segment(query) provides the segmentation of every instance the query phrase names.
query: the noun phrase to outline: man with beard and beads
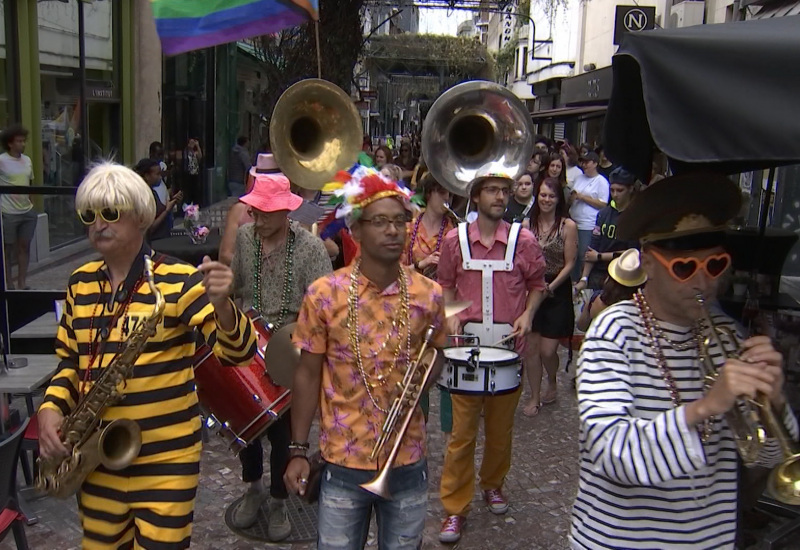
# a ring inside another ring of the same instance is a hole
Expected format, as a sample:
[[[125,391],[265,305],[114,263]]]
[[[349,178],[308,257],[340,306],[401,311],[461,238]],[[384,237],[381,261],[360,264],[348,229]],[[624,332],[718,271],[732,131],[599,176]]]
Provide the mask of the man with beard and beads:
[[[470,199],[477,207],[478,217],[474,223],[460,225],[448,233],[443,244],[437,276],[447,300],[471,301],[471,306],[456,317],[447,318],[448,334],[470,333],[479,336],[481,343],[485,345],[503,340],[507,335],[516,336],[510,342],[519,354],[523,351],[526,334],[530,332],[534,313],[544,297],[546,264],[539,244],[530,231],[522,230],[519,223],[509,224],[503,220],[513,181],[512,175],[479,171],[470,189]],[[490,512],[504,515],[510,506],[501,489],[510,466],[514,414],[522,391],[521,387],[500,396],[452,394],[453,426],[443,466],[440,494],[446,514],[439,536],[440,542],[453,543],[459,540],[472,503],[475,481],[474,453],[480,417],[484,415],[486,439],[480,474],[481,489]]]
[[[332,271],[331,262],[323,242],[295,222],[290,222],[288,215],[299,208],[304,200],[291,192],[289,179],[280,172],[255,173],[252,191],[240,198],[254,221],[243,225],[238,229],[231,267],[234,274],[234,292],[245,310],[256,308],[265,323],[271,325],[273,332],[296,319],[306,290],[315,280]],[[270,497],[267,535],[271,541],[279,541],[289,537],[291,530],[287,507],[288,493],[282,477],[289,457],[291,412],[287,412],[270,425],[266,433],[271,444],[270,459]],[[245,529],[253,525],[267,496],[262,486],[263,464],[263,450],[261,440],[257,438],[239,453],[243,481],[250,484],[246,494],[232,516],[232,522],[235,527]],[[268,365],[272,369],[280,365]]]
[[[357,262],[313,283],[306,294],[293,338],[302,351],[293,386],[291,459],[285,477],[290,489],[305,495],[310,469],[307,457],[309,431],[318,406],[320,410],[319,446],[324,463],[319,496],[318,550],[356,550],[365,547],[373,508],[376,512],[379,550],[417,550],[421,545],[427,507],[426,431],[421,407],[416,406],[387,479],[392,498],[387,500],[363,489],[359,485],[371,481],[386,462],[394,441],[392,436],[374,460],[370,457],[404,376],[419,355],[424,341],[429,338],[428,348],[441,349],[445,343],[443,298],[440,285],[401,263],[410,214],[409,191],[364,167],[355,170],[352,178],[339,192],[344,202],[336,214],[345,217],[362,249]],[[432,369],[429,381],[437,379],[442,363],[440,354]]]
[[[717,325],[738,333],[735,323],[716,304],[720,278],[730,267],[731,258],[724,248],[726,224],[739,212],[741,195],[737,185],[721,175],[687,174],[664,179],[643,190],[618,219],[619,237],[642,240],[642,265],[648,276],[646,285],[629,299],[606,308],[589,326],[579,358],[577,383],[580,420],[580,481],[572,516],[571,544],[573,549],[642,549],[733,550],[736,538],[738,469],[737,444],[728,413],[741,412],[740,405],[760,395],[793,440],[798,436],[797,421],[783,397],[783,358],[766,335],[741,339],[741,347],[726,333],[719,334],[729,351],[738,349],[739,356],[726,359],[716,342],[701,352],[710,333],[706,315]],[[781,454],[775,440],[769,437],[755,455],[754,465],[772,467],[780,461]],[[717,377],[707,383],[701,355],[709,356]],[[698,295],[711,307],[703,307]]]
[[[153,315],[155,299],[144,273],[144,255],[152,257],[154,284],[166,302],[165,314],[134,363],[132,376],[118,387],[124,398],[101,412],[101,425],[120,418],[134,420],[141,430],[142,447],[130,466],[116,472],[102,465],[86,477],[77,496],[83,529],[82,549],[143,548],[182,549],[189,547],[201,449],[201,422],[192,364],[197,328],[225,366],[246,365],[255,353],[256,335],[251,322],[235,306],[229,296],[233,276],[229,268],[206,257],[198,268],[170,257],[154,253],[143,239],[155,216],[155,201],[150,188],[133,170],[108,162],[92,168],[77,190],[75,202],[80,219],[88,228],[89,241],[102,258],[80,266],[69,279],[64,310],[56,336],[56,350],[61,362],[47,390],[38,414],[41,459],[54,462],[73,450],[64,446],[59,431],[66,416],[71,414],[122,350],[134,331]]]

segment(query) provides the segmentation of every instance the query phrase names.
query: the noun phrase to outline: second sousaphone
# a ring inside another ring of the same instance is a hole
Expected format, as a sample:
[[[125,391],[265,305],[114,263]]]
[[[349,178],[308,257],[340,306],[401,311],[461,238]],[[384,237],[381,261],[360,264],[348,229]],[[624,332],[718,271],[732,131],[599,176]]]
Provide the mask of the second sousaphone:
[[[270,143],[276,163],[292,183],[307,189],[321,189],[340,170],[347,169],[354,163],[361,148],[363,136],[360,116],[351,98],[341,89],[332,83],[319,79],[306,79],[293,85],[282,94],[275,106],[270,125]]]

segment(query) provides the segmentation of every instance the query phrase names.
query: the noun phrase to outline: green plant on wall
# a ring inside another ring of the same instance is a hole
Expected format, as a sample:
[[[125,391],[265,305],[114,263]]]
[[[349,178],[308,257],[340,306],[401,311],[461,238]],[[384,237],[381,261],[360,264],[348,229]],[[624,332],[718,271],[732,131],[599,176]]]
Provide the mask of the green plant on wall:
[[[515,59],[515,53],[517,46],[517,40],[515,39],[510,41],[496,54],[495,67],[496,72],[495,75],[495,81],[504,81],[507,74],[513,70]]]

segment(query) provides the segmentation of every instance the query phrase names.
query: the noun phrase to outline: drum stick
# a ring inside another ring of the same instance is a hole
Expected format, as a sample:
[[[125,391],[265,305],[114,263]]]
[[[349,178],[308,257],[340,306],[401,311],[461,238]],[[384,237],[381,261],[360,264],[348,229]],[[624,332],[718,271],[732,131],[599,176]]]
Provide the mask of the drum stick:
[[[492,346],[489,347],[496,347],[516,337],[517,335],[513,333],[490,345]]]

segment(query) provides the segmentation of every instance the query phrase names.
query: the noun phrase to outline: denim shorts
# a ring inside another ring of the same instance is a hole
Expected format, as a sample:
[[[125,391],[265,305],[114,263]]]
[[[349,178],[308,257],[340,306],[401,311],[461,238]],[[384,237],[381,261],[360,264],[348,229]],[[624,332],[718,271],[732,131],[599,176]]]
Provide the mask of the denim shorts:
[[[428,479],[427,462],[423,459],[413,464],[396,468],[391,471],[388,485],[393,500],[386,500],[363,489],[358,485],[371,481],[377,472],[368,470],[360,470],[327,464],[323,470],[319,503],[318,550],[360,550],[364,548],[369,530],[372,510],[376,512],[379,550],[417,550],[421,545],[427,510],[427,489]]]
[[[33,237],[37,223],[38,218],[38,214],[33,208],[27,212],[19,214],[10,214],[2,213],[3,233],[3,238],[6,244],[14,244],[18,239],[30,243]]]

